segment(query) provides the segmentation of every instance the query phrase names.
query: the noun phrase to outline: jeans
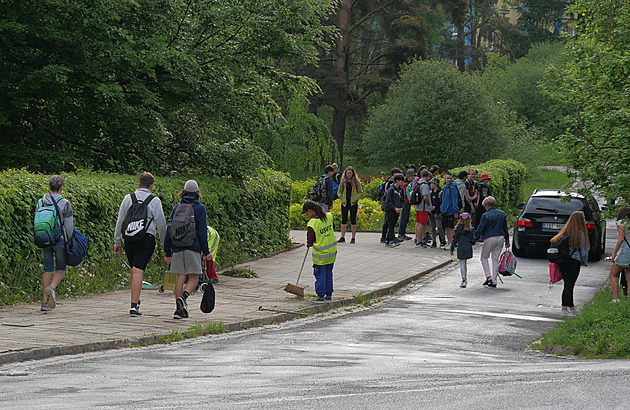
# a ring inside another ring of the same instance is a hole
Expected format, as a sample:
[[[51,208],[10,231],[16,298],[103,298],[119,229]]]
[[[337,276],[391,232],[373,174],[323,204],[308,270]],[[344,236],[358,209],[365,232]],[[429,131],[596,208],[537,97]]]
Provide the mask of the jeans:
[[[314,270],[315,282],[315,290],[318,297],[332,296],[333,290],[333,267],[334,263],[324,265],[313,265]]]
[[[65,243],[63,237],[53,246],[42,249],[44,270],[45,272],[62,271],[66,271],[65,248]]]
[[[405,235],[410,215],[410,209],[411,205],[406,203],[405,203],[400,214],[400,220],[398,232],[399,235]]]
[[[441,214],[434,215],[436,214],[429,213],[429,222],[431,229],[433,244],[436,244],[438,236],[439,236],[440,243],[446,243],[444,230],[442,224],[442,218]]]

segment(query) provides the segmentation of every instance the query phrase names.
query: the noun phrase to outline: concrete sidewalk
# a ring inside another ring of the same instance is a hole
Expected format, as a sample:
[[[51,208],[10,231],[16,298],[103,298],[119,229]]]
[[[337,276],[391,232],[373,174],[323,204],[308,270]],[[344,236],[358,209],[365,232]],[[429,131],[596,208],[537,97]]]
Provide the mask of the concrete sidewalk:
[[[129,291],[122,291],[58,301],[56,309],[50,312],[40,312],[40,303],[34,303],[0,307],[0,364],[25,360],[40,359],[52,356],[116,348],[156,341],[159,337],[175,331],[183,331],[195,325],[203,325],[213,322],[223,322],[228,332],[253,326],[271,324],[296,318],[298,313],[312,314],[351,303],[353,296],[362,293],[367,294],[384,295],[405,285],[431,271],[449,264],[454,258],[446,251],[439,249],[415,249],[413,241],[407,241],[396,248],[387,248],[379,242],[380,233],[358,233],[357,244],[339,244],[337,261],[334,268],[334,293],[332,302],[318,303],[310,295],[302,299],[283,291],[285,284],[295,282],[306,251],[304,246],[274,256],[242,264],[258,274],[258,278],[246,279],[219,275],[221,281],[216,287],[216,308],[211,314],[203,314],[199,309],[201,294],[197,293],[189,297],[190,318],[182,320],[172,319],[175,308],[174,297],[170,290],[161,294],[156,290],[142,290],[142,317],[129,317]],[[299,285],[306,286],[305,294],[315,294],[311,258],[309,254]],[[297,243],[305,243],[306,231],[291,231],[291,239]]]

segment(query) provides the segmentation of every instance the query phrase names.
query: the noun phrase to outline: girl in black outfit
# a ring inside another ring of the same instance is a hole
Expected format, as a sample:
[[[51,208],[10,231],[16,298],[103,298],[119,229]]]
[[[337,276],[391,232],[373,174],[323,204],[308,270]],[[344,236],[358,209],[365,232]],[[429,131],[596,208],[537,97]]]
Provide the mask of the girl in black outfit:
[[[581,211],[574,211],[563,228],[556,236],[551,239],[551,243],[555,243],[564,237],[569,237],[569,251],[570,257],[568,261],[558,265],[560,269],[564,283],[562,295],[562,313],[569,314],[574,314],[575,308],[573,298],[573,290],[579,274],[581,265],[586,265],[588,258],[588,253],[590,246],[584,213]]]
[[[350,213],[350,217],[352,236],[350,243],[354,245],[357,228],[357,221],[358,203],[359,199],[363,197],[363,193],[361,184],[357,177],[355,170],[352,166],[348,166],[344,172],[337,192],[338,196],[341,200],[341,212],[342,216],[341,227],[341,236],[338,242],[341,243],[345,243],[345,236],[348,219],[348,213]]]

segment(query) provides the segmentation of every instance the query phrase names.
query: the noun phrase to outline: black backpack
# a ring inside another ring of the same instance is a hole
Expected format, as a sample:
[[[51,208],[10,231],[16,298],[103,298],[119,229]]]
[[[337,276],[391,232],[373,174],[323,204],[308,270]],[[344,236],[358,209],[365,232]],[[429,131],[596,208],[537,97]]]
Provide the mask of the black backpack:
[[[326,182],[326,177],[321,175],[311,190],[310,195],[312,201],[317,202],[323,202],[327,199]]]
[[[173,214],[171,224],[169,229],[169,233],[173,246],[180,248],[186,248],[192,246],[197,235],[193,204],[187,203],[180,203]]]
[[[148,227],[152,221],[153,217],[148,221],[148,205],[154,197],[151,193],[144,201],[139,201],[134,193],[130,193],[132,204],[128,210],[123,223],[121,232],[125,241],[137,242],[142,241],[145,237]]]
[[[547,258],[550,262],[560,264],[568,262],[575,251],[571,252],[569,245],[570,240],[568,236],[564,236],[557,241],[550,244],[550,248],[547,249]]]
[[[410,195],[409,196],[409,200],[410,204],[415,205],[420,205],[423,201],[423,197],[421,193],[421,185],[427,183],[426,181],[421,179],[416,184],[413,188]]]

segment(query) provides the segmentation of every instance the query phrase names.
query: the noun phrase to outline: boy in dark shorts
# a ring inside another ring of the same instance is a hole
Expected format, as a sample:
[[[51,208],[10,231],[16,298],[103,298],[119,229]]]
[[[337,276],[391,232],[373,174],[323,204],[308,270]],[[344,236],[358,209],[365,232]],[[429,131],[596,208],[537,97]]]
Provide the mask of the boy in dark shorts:
[[[132,196],[139,202],[143,202],[150,197],[147,207],[147,227],[145,233],[136,240],[125,239],[124,247],[130,268],[130,278],[131,300],[130,316],[134,317],[143,315],[139,312],[140,298],[144,271],[155,250],[155,235],[157,230],[163,249],[166,232],[166,223],[161,202],[159,198],[153,196],[151,192],[153,188],[155,180],[151,173],[145,172],[140,176],[138,188],[134,193],[125,196],[120,206],[114,236],[114,253],[120,255],[123,230],[129,231],[126,235],[133,233],[131,227],[123,227],[126,216],[132,205]]]

